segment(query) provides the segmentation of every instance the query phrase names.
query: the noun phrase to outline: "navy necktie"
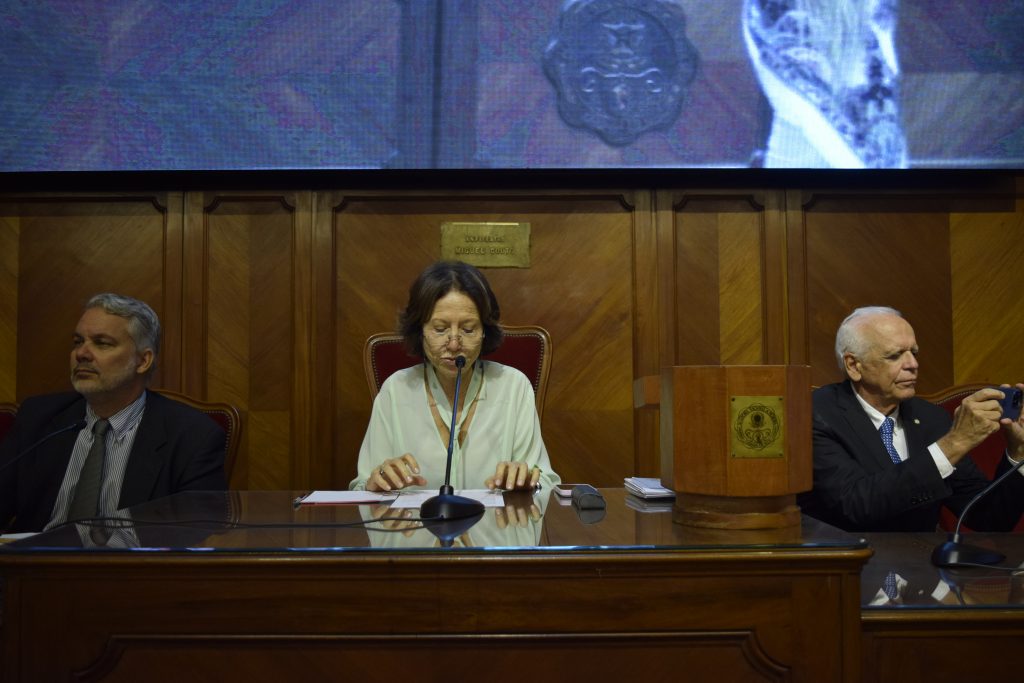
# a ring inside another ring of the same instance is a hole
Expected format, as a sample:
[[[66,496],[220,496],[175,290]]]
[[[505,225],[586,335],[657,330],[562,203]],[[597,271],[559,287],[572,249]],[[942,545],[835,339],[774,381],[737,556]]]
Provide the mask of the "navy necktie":
[[[894,422],[892,418],[886,417],[879,430],[882,438],[883,443],[890,457],[895,464],[900,464],[902,461],[894,445],[893,440]]]
[[[889,571],[885,577],[883,582],[883,586],[882,590],[889,600],[895,600],[900,597],[897,579],[895,572]]]

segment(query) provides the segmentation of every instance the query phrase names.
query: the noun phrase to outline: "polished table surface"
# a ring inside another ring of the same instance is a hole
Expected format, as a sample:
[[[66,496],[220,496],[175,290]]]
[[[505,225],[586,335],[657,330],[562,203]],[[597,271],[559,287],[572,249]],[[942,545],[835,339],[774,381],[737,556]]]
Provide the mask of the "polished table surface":
[[[603,489],[606,510],[579,510],[553,494],[504,493],[505,507],[488,508],[478,523],[456,538],[453,547],[443,547],[437,536],[416,520],[417,510],[390,511],[387,507],[367,505],[295,505],[299,492],[244,491],[183,493],[129,509],[124,519],[100,520],[91,525],[68,526],[4,545],[0,554],[36,556],[51,553],[129,552],[192,553],[206,552],[291,554],[296,553],[348,554],[355,553],[492,553],[510,551],[559,554],[568,550],[593,553],[687,550],[742,551],[832,549],[864,549],[864,539],[805,517],[802,526],[781,530],[747,531],[710,530],[684,526],[672,522],[671,503],[646,502],[617,489]]]
[[[944,532],[930,533],[872,533],[862,535],[875,553],[862,573],[861,592],[862,604],[866,612],[880,617],[887,612],[931,611],[962,608],[977,610],[1024,610],[1024,534],[1008,533],[972,533],[963,535],[964,542],[996,550],[1007,556],[1004,561],[992,567],[967,567],[947,569],[934,566],[931,561],[932,550],[947,538]],[[886,578],[895,582],[895,594],[885,595]]]
[[[940,569],[931,564],[931,551],[947,537],[944,533],[864,534],[874,553],[861,575],[862,673],[863,681],[899,681],[903,683],[957,683],[988,680],[1019,680],[1024,666],[1024,648],[1019,647],[1024,635],[1024,578],[1016,573],[1024,558],[1024,534],[967,534],[964,541],[997,550],[1006,556],[1000,567]],[[884,587],[887,576],[896,584],[891,598],[885,594]]]
[[[488,508],[480,520],[445,549],[435,534],[415,520],[416,510],[390,511],[384,506],[352,505],[294,505],[300,492],[265,491],[197,492],[181,494],[133,508],[127,518],[63,528],[0,546],[7,556],[73,552],[252,553],[489,553],[512,550],[534,553],[560,553],[569,550],[593,553],[682,550],[846,549],[870,547],[874,553],[862,572],[861,605],[868,611],[942,609],[966,606],[984,609],[1024,607],[1024,575],[1011,572],[1024,562],[1024,534],[970,534],[964,539],[1000,550],[1008,556],[1001,568],[938,569],[929,562],[932,549],[946,538],[943,533],[846,533],[805,516],[801,528],[764,531],[715,531],[672,523],[671,503],[644,501],[617,489],[605,489],[606,511],[577,511],[567,500],[546,494],[505,493],[506,508]],[[890,573],[898,595],[885,596],[884,587]]]

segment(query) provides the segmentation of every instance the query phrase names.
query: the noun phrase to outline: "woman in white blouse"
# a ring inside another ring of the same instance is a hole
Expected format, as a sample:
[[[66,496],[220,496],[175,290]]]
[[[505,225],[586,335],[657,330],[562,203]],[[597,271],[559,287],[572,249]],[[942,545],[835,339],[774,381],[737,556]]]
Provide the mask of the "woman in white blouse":
[[[549,489],[561,480],[551,467],[542,437],[531,383],[519,370],[480,358],[500,347],[503,336],[498,302],[482,272],[470,265],[457,261],[435,263],[422,272],[410,288],[408,303],[399,318],[399,329],[410,353],[421,357],[425,362],[392,374],[383,384],[374,402],[370,420],[359,454],[357,476],[348,487],[382,492],[403,489],[436,489],[444,483],[452,408],[457,373],[456,358],[465,357],[455,424],[451,484],[455,489]]]

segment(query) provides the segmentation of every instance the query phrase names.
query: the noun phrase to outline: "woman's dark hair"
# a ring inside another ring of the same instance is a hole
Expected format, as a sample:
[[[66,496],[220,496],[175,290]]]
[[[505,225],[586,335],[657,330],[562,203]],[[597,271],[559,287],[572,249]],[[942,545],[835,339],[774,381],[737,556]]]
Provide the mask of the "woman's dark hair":
[[[475,304],[483,326],[484,334],[480,354],[484,356],[496,350],[503,342],[503,333],[499,323],[500,308],[496,298],[485,276],[474,266],[458,261],[439,261],[426,268],[411,285],[407,305],[399,316],[398,325],[408,353],[423,358],[423,328],[430,319],[437,302],[451,291],[458,291],[469,297]]]

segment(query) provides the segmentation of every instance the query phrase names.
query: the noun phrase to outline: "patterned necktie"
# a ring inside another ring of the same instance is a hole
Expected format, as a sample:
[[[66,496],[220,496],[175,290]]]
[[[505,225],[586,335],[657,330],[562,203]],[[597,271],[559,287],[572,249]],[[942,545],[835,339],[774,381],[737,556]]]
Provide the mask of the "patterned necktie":
[[[107,420],[101,419],[94,422],[93,431],[94,435],[93,442],[81,470],[73,498],[69,507],[67,521],[73,521],[96,517],[102,482],[102,474],[106,451],[106,441],[105,436],[110,426]]]
[[[889,600],[896,600],[899,596],[898,584],[896,575],[893,571],[889,571],[883,581],[883,586],[882,590]]]
[[[898,453],[895,448],[893,441],[894,422],[892,418],[887,417],[881,426],[879,431],[884,445],[890,457],[895,464],[900,464],[902,461]]]

